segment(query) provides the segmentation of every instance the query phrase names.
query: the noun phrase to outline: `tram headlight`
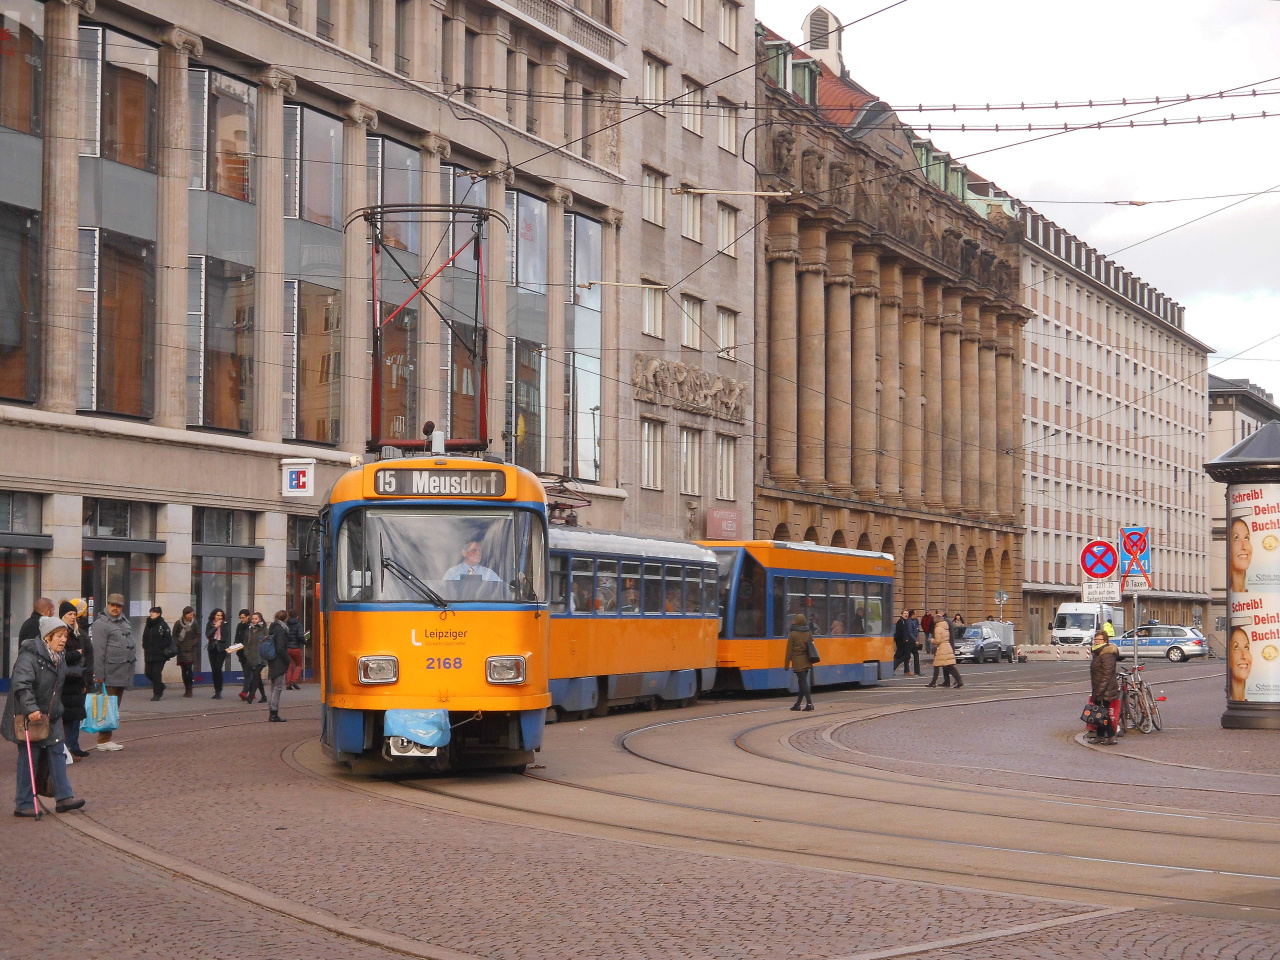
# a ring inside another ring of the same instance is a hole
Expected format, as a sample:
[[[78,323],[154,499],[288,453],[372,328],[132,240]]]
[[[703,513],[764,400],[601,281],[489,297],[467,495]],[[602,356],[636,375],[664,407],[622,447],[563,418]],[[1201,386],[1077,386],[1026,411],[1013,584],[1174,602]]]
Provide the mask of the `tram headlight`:
[[[486,659],[486,675],[488,682],[495,684],[519,684],[525,682],[526,676],[526,662],[524,656],[499,656]]]
[[[363,684],[385,684],[397,682],[398,676],[398,659],[394,656],[369,656],[358,658],[358,674],[359,682]]]

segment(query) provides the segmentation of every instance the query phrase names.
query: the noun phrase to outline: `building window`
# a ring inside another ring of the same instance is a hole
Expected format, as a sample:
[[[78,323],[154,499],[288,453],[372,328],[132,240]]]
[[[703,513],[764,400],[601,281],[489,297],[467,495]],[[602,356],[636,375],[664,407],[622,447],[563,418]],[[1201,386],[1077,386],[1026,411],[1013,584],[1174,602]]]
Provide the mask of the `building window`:
[[[700,340],[703,301],[686,295],[681,297],[682,325],[682,331],[681,342],[684,347],[698,348]]]
[[[520,191],[508,190],[506,194],[508,216],[513,226],[513,235],[507,244],[508,284],[544,296],[547,289],[547,220],[548,206],[545,200]]]
[[[32,0],[10,0],[0,12],[0,28],[4,50],[0,54],[0,126],[38,137],[42,132],[44,43],[43,38],[43,4]]]
[[[282,370],[282,402],[281,415],[282,439],[292,439],[296,438],[297,410],[297,375],[298,355],[297,342],[298,292],[299,280],[284,280],[283,346],[281,362]]]
[[[718,118],[718,143],[721,148],[736,155],[738,147],[738,124],[739,108],[728,101],[721,99],[719,103]]]
[[[322,443],[337,443],[340,437],[340,381],[342,370],[340,292],[304,281],[297,281],[296,364],[295,380],[296,418],[293,438]]]
[[[0,203],[0,398],[31,402],[38,400],[40,374],[39,314],[40,300],[40,220],[36,212]],[[0,75],[0,90],[8,78]],[[8,66],[0,61],[0,70]]]
[[[663,436],[664,424],[650,420],[641,420],[641,487],[648,489],[661,490],[663,481],[662,470]]]
[[[703,24],[703,0],[683,0],[684,19],[700,29]]]
[[[679,438],[681,472],[680,477],[680,493],[688,495],[700,495],[701,431],[681,426]]]
[[[18,546],[0,546],[0,679],[8,679],[19,649],[16,639],[22,623],[29,615],[40,592],[40,553],[36,550]],[[43,498],[37,494],[0,491],[0,534],[38,535],[42,533],[41,507]]]
[[[658,107],[666,101],[666,64],[646,55],[643,62],[642,78],[643,82],[643,100],[651,106]]]
[[[463,47],[463,75],[462,80],[464,101],[474,106],[476,99],[477,53],[478,36],[476,32],[464,28]]]
[[[691,79],[685,78],[683,82],[683,94],[680,104],[680,109],[682,117],[682,124],[685,129],[699,136],[702,136],[702,88]]]
[[[286,105],[285,110],[285,216],[301,218],[332,229],[342,229],[342,123],[337,119],[305,107]]]
[[[737,360],[736,346],[737,342],[737,322],[738,314],[734,311],[720,306],[717,311],[719,346],[720,344],[719,355],[724,358],[732,360]]]
[[[153,504],[85,497],[82,504],[82,537],[105,542],[93,543],[82,555],[82,574],[81,591],[88,603],[90,620],[105,606],[104,598],[112,593],[118,593],[125,597],[125,614],[131,621],[135,636],[141,636],[141,628],[155,596],[155,554],[156,518]]]
[[[397,440],[415,438],[419,425],[417,412],[418,384],[417,370],[418,332],[418,310],[407,307],[398,309],[400,304],[381,301],[380,306],[380,327],[382,362],[381,383],[381,429],[379,439]]]
[[[80,409],[144,418],[152,416],[155,339],[155,269],[154,244],[102,229],[82,227],[79,231],[78,283],[78,404]]]
[[[642,185],[643,219],[660,226],[664,225],[665,194],[666,190],[666,176],[648,168],[644,168],[642,178]]]
[[[719,42],[735,52],[738,48],[738,39],[739,11],[738,5],[732,0],[721,0],[720,5],[719,34]]]
[[[701,232],[703,205],[703,194],[686,192],[681,194],[682,220],[682,236],[701,243]]]
[[[736,244],[738,236],[738,209],[721,202],[718,206],[718,251],[732,257],[736,257]]]
[[[599,222],[576,214],[565,214],[565,245],[566,280],[573,298],[566,298],[566,323],[572,322],[566,342],[570,349],[565,358],[565,471],[575,478],[594,481],[600,479],[601,459],[600,446],[603,426],[602,407],[602,342],[601,292],[598,283],[584,290],[583,283],[599,280],[602,268],[603,228]],[[554,365],[547,373],[555,373]]]
[[[664,336],[663,314],[665,301],[665,288],[657,285],[642,287],[643,326],[642,330],[644,334],[660,338]],[[640,281],[645,284],[654,283],[654,281],[644,279]]]
[[[188,257],[187,395],[188,424],[244,432],[252,430],[253,361],[254,357],[254,268],[210,257]]]
[[[395,0],[395,62],[394,66],[397,73],[407,76],[409,72],[410,62],[408,54],[411,48],[409,35],[411,12],[411,0]]]
[[[382,137],[369,137],[367,143],[367,170],[368,201],[369,205],[386,204],[416,205],[421,202],[421,164],[419,150]],[[419,211],[393,213],[385,213],[378,219],[383,242],[386,246],[415,253],[419,252]]]
[[[155,172],[158,143],[158,49],[104,27],[86,26],[79,29],[81,155],[100,157],[150,172]]]
[[[736,449],[737,441],[735,437],[721,435],[717,435],[716,442],[717,452],[716,486],[716,498],[723,500],[736,500]]]
[[[190,186],[195,189],[205,189],[248,202],[254,201],[253,160],[256,154],[256,87],[220,73],[201,69],[191,69],[188,74],[191,149],[190,160]]]

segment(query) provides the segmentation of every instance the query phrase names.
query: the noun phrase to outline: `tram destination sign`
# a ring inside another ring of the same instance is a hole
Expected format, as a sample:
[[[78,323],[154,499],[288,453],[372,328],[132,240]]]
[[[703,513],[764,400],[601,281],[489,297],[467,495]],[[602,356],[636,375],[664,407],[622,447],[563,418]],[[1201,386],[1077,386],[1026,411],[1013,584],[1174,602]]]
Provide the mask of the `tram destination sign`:
[[[375,471],[374,490],[379,496],[406,497],[425,496],[498,498],[507,495],[507,474],[501,470],[418,469],[400,468],[383,468]]]

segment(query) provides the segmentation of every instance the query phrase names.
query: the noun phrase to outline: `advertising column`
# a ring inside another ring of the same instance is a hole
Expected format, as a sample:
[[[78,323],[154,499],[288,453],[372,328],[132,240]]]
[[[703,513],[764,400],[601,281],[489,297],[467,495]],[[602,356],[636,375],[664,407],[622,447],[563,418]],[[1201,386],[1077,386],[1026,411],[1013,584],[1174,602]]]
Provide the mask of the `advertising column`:
[[[1228,574],[1227,595],[1229,615],[1227,651],[1227,698],[1230,703],[1251,704],[1280,703],[1280,483],[1235,483],[1228,487],[1228,525],[1227,536]]]

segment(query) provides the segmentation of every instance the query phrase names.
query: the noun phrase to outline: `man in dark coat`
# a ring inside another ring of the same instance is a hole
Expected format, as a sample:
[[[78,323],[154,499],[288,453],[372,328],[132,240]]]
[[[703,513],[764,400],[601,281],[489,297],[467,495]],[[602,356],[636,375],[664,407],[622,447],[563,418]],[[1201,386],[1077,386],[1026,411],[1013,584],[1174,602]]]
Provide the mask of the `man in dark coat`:
[[[91,686],[94,673],[94,655],[93,646],[87,629],[82,626],[78,615],[81,606],[86,606],[83,600],[70,601],[64,600],[58,607],[59,618],[68,625],[68,638],[64,652],[67,674],[62,691],[63,717],[67,747],[75,759],[80,760],[88,758],[90,754],[81,748],[79,741],[79,726],[86,717],[85,696]]]
[[[904,676],[910,676],[910,639],[908,621],[908,612],[903,610],[895,623],[894,632],[895,656],[893,670],[896,671],[898,664],[902,663],[904,670]]]
[[[285,718],[279,717],[279,703],[285,684],[286,673],[290,670],[292,663],[289,648],[290,632],[286,622],[287,612],[281,609],[276,614],[268,632],[268,637],[274,645],[274,656],[270,658],[262,657],[268,668],[268,675],[270,683],[270,692],[268,696],[269,722],[285,722]]]
[[[18,638],[19,645],[24,641],[30,639],[36,639],[40,638],[39,625],[41,618],[54,616],[54,604],[49,598],[39,598],[34,605],[32,614],[22,624],[19,629]]]
[[[286,625],[288,632],[288,655],[290,663],[286,678],[286,684],[289,689],[300,690],[299,684],[304,675],[304,649],[306,642],[306,634],[295,611],[288,611]]]

